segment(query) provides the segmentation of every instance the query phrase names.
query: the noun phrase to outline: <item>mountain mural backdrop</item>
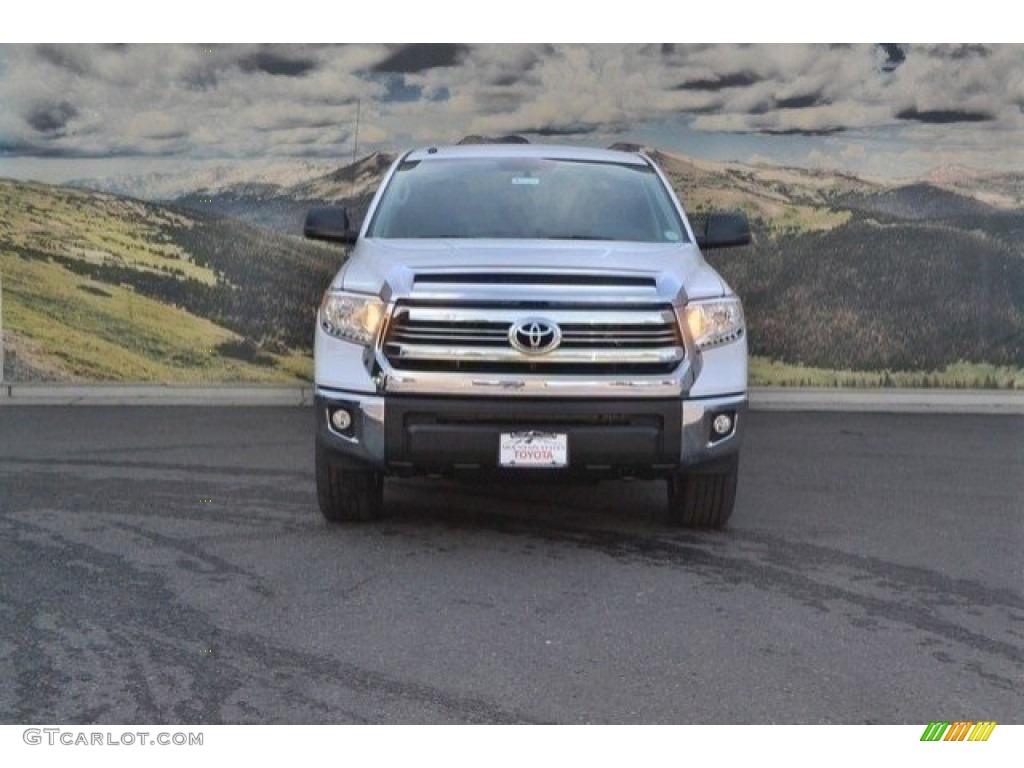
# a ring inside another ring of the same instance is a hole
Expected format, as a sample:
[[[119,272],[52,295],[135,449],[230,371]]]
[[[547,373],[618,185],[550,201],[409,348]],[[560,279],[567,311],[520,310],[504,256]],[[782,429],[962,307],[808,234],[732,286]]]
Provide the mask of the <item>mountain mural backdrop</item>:
[[[64,186],[0,179],[0,243],[5,381],[301,381],[310,378],[314,307],[345,252],[300,239],[301,223],[309,205],[343,204],[360,220],[393,155],[377,153],[338,167],[298,162],[247,176],[244,167],[213,173],[83,179]],[[752,219],[754,246],[707,256],[744,299],[753,354],[752,383],[839,386],[935,386],[1024,388],[1024,175],[946,167],[908,183],[883,182],[835,172],[701,160],[648,147],[616,146],[647,151],[667,173],[694,221],[713,209],[742,209]]]

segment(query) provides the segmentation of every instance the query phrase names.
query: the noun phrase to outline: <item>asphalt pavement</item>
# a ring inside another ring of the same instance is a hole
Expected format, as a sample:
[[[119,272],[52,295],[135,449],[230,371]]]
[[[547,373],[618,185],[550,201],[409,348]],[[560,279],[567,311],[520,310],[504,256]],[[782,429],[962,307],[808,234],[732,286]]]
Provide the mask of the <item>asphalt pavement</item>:
[[[669,530],[656,520],[665,485],[652,481],[575,486],[412,480],[388,482],[389,518],[371,526],[330,526],[316,510],[310,408],[42,407],[0,409],[0,723],[737,723],[925,723],[942,718],[1024,723],[1024,418],[1018,415],[752,412],[743,455],[737,508],[728,531],[709,533]]]

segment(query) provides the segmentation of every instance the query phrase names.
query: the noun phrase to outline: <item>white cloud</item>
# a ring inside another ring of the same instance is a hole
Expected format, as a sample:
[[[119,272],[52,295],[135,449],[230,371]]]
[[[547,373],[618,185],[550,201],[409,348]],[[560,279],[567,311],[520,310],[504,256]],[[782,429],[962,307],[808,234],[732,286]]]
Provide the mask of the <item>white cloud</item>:
[[[0,152],[12,157],[31,154],[64,156],[147,155],[189,158],[299,156],[348,157],[353,139],[356,100],[360,101],[360,145],[366,149],[454,141],[469,133],[495,134],[530,131],[605,136],[688,115],[688,129],[708,133],[831,134],[837,138],[837,154],[849,162],[862,162],[852,150],[870,133],[881,152],[889,140],[902,157],[918,152],[917,140],[934,144],[919,149],[996,156],[1020,169],[1024,160],[1013,148],[1024,145],[1024,46],[966,47],[937,46],[909,47],[902,62],[890,61],[882,49],[869,45],[683,45],[664,49],[651,45],[482,45],[433,58],[444,65],[407,72],[378,72],[374,68],[399,49],[377,45],[296,45],[267,47],[248,45],[0,46]]]

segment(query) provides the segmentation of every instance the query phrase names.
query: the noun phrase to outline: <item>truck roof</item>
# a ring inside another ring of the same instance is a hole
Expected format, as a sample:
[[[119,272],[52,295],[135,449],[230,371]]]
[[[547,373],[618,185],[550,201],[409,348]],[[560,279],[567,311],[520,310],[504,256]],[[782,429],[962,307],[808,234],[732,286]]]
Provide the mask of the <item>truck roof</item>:
[[[498,143],[424,147],[412,150],[406,157],[407,160],[422,160],[436,158],[534,158],[557,159],[625,164],[647,165],[646,159],[638,153],[599,148],[535,144],[496,144]]]

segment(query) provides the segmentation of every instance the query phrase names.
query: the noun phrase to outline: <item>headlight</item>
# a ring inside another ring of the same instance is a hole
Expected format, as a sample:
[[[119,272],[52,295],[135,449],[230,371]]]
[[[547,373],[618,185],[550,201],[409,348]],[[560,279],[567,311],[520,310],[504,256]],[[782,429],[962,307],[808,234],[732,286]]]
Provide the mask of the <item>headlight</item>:
[[[328,291],[324,296],[320,309],[319,320],[321,328],[330,335],[364,345],[372,345],[385,314],[384,304],[378,298]]]
[[[723,299],[690,303],[685,308],[685,322],[697,347],[702,350],[736,341],[743,336],[745,329],[741,303],[737,297]]]

